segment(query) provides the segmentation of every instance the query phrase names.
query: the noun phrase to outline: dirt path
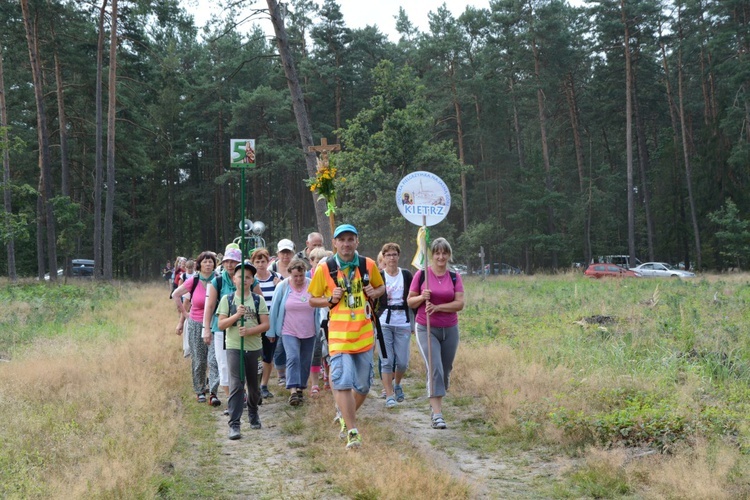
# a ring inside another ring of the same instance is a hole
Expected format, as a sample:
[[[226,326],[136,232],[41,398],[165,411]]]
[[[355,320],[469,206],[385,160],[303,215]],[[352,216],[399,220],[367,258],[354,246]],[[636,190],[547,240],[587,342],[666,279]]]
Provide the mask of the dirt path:
[[[376,397],[381,387],[376,383],[368,399],[357,414],[365,425],[385,426],[397,434],[396,440],[418,450],[430,466],[444,471],[472,486],[471,498],[541,498],[539,485],[553,483],[562,465],[543,458],[539,450],[520,452],[515,448],[509,453],[503,445],[482,446],[488,426],[482,424],[481,405],[474,405],[474,409],[448,407],[449,429],[439,431],[429,427],[428,399],[423,396],[409,397],[394,410],[386,410],[382,399]],[[327,478],[327,474],[315,474],[310,459],[305,452],[306,431],[301,428],[309,419],[304,412],[321,411],[334,415],[331,394],[326,394],[316,401],[311,401],[302,409],[292,408],[287,404],[285,391],[272,389],[278,396],[265,401],[260,411],[264,429],[251,431],[245,414],[242,428],[243,438],[237,441],[227,440],[227,417],[215,411],[217,443],[228,465],[222,469],[228,477],[235,477],[232,496],[247,497],[250,491],[253,498],[346,498]],[[330,422],[330,428],[322,431],[335,436],[337,428]],[[247,473],[252,469],[267,471],[261,474]],[[368,453],[366,442],[360,452]],[[337,447],[342,443],[329,438]]]

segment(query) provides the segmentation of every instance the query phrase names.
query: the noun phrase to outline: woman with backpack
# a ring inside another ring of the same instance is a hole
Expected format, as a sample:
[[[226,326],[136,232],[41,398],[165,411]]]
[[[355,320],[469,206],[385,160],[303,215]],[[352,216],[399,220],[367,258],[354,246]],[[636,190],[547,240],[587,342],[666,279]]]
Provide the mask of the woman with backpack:
[[[178,324],[176,328],[176,333],[183,336],[183,355],[185,358],[190,357],[191,353],[189,343],[189,335],[184,334],[184,328],[185,316],[180,313]],[[178,286],[182,284],[189,277],[195,275],[195,261],[191,259],[186,262],[185,267],[186,271],[181,275]],[[189,312],[191,305],[190,298],[190,294],[187,294],[182,300],[184,309]]]
[[[385,408],[394,408],[398,402],[403,402],[405,398],[401,383],[409,363],[411,334],[413,330],[412,322],[413,318],[412,312],[407,305],[407,297],[412,280],[411,272],[398,266],[400,254],[400,246],[395,243],[386,243],[382,248],[381,252],[386,266],[381,272],[386,288],[386,293],[380,297],[380,318],[386,353],[380,352],[381,376],[386,393]]]
[[[431,426],[436,429],[445,429],[447,425],[442,414],[442,400],[449,386],[450,376],[459,341],[458,319],[457,312],[464,308],[464,289],[460,275],[448,269],[448,264],[451,260],[452,250],[448,241],[442,237],[434,240],[430,246],[431,262],[427,269],[426,278],[423,270],[417,271],[411,284],[407,301],[410,308],[417,309],[416,324],[418,346],[428,368],[427,375],[427,387],[431,408]],[[430,323],[429,339],[428,340],[427,319],[428,315]]]
[[[222,404],[216,396],[219,383],[219,372],[216,357],[213,349],[208,348],[209,342],[205,342],[203,337],[204,315],[208,285],[214,277],[214,272],[216,265],[214,253],[209,251],[203,251],[196,260],[197,275],[190,277],[174,291],[172,295],[178,309],[186,320],[186,333],[189,337],[192,361],[192,374],[194,390],[198,402],[203,403],[207,402],[206,393],[206,369],[209,368],[209,377],[210,395],[207,401],[213,406],[218,406]],[[180,298],[189,293],[191,298],[191,305],[189,313],[185,310],[183,303]]]

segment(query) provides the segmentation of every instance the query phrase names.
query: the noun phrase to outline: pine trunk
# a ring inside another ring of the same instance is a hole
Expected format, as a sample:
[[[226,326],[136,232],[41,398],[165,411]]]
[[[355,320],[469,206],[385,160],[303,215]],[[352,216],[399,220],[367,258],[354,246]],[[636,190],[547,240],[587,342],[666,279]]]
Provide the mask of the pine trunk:
[[[532,49],[534,60],[535,74],[537,85],[537,94],[538,112],[540,128],[542,153],[545,171],[545,188],[547,194],[552,193],[553,187],[551,172],[551,165],[548,144],[544,94],[541,82],[541,64],[538,49],[536,43],[536,39],[532,37]],[[552,236],[556,231],[553,208],[548,202],[546,209],[547,215],[547,235]],[[558,266],[558,255],[557,250],[551,249],[552,267],[555,270]]]
[[[457,93],[457,87],[455,81],[455,71],[452,65],[451,72],[451,89],[454,108],[456,119],[456,128],[459,157],[459,161],[462,167],[465,165],[464,136],[461,105]],[[463,229],[465,233],[468,229],[468,200],[466,184],[466,175],[464,170],[462,169],[460,178],[461,182],[462,205],[463,219]]]
[[[315,176],[317,171],[317,159],[315,153],[308,150],[313,144],[313,139],[302,90],[289,46],[288,39],[277,0],[267,0],[270,15],[274,29],[279,52],[292,99],[292,103],[306,164],[306,169],[309,177]],[[317,201],[317,193],[312,193],[315,209],[317,226],[326,241],[331,242],[333,230],[325,214],[326,206],[325,201]]]
[[[107,156],[107,193],[105,209],[103,249],[103,279],[108,280],[113,280],[113,251],[112,246],[115,191],[115,127],[117,94],[116,93],[116,78],[117,60],[116,56],[117,46],[117,0],[112,0],[111,15],[110,53],[109,68],[108,95]]]
[[[647,227],[647,242],[650,262],[655,260],[654,245],[654,233],[653,222],[650,208],[651,204],[650,192],[647,181],[647,174],[650,170],[650,160],[646,138],[645,127],[641,117],[638,99],[637,86],[634,74],[633,79],[633,107],[635,119],[637,143],[639,160],[639,168],[641,179],[641,187]]]
[[[688,198],[691,214],[696,254],[696,269],[700,270],[702,266],[701,245],[700,240],[699,229],[692,186],[692,176],[687,137],[687,130],[684,107],[683,86],[682,55],[682,49],[678,48],[678,113],[680,121],[683,155],[683,159],[685,168]],[[682,30],[680,26],[680,41],[682,41]],[[689,268],[689,262],[685,262],[686,268]]]
[[[584,162],[580,130],[578,108],[573,75],[570,71],[567,76],[566,89],[566,93],[572,130],[574,139],[574,145],[579,182],[579,191],[582,196],[585,192],[584,177]],[[590,203],[587,203],[584,228],[584,262],[591,262],[592,254],[590,243],[590,229],[591,225],[590,216]]]
[[[0,44],[0,129],[2,133],[1,142],[2,140],[3,186],[4,210],[5,217],[4,223],[9,234],[6,244],[7,255],[8,273],[9,279],[13,282],[17,281],[17,274],[15,258],[15,242],[13,233],[11,230],[12,202],[10,184],[10,168],[8,124],[7,110],[5,94],[2,46]]]
[[[47,251],[47,262],[50,272],[50,280],[57,280],[57,271],[56,234],[54,212],[52,201],[51,165],[46,113],[44,102],[42,72],[38,54],[36,27],[31,20],[28,5],[28,0],[21,0],[21,4],[29,53],[37,112],[37,118],[39,149],[39,160],[43,190],[42,193],[46,227]],[[40,270],[40,274],[44,274],[44,270]],[[44,250],[38,247],[38,251]]]
[[[628,230],[628,246],[630,267],[634,267],[636,263],[635,248],[634,205],[633,160],[632,127],[632,83],[631,60],[629,37],[629,28],[628,21],[625,10],[624,0],[621,0],[620,4],[621,8],[621,16],[624,28],[625,73],[626,93],[626,163],[627,189],[627,208]]]
[[[95,129],[95,174],[94,197],[94,232],[93,236],[94,256],[94,278],[98,279],[102,277],[103,264],[102,259],[102,208],[103,186],[103,146],[102,142],[103,130],[103,112],[102,95],[104,36],[104,24],[107,0],[103,0],[100,12],[98,30],[96,83],[95,98],[96,106]]]
[[[56,89],[58,108],[58,118],[60,145],[61,183],[61,192],[63,196],[70,197],[70,180],[68,150],[68,140],[67,121],[64,100],[62,69],[56,48],[54,54]],[[52,30],[52,37],[56,40],[55,30],[53,25]]]

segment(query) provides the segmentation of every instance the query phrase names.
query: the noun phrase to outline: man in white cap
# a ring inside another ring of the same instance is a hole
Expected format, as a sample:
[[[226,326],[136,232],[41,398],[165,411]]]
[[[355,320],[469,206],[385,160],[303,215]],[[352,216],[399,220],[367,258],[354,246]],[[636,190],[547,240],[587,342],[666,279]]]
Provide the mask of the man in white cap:
[[[385,285],[375,262],[371,258],[360,257],[356,250],[358,246],[358,232],[352,224],[338,225],[334,232],[335,254],[319,264],[308,289],[312,297],[309,301],[311,307],[329,308],[328,343],[330,357],[330,374],[335,400],[340,414],[341,436],[347,439],[347,449],[359,448],[362,441],[356,425],[356,411],[366,399],[373,375],[373,360],[374,332],[372,320],[373,312],[368,302],[378,298],[385,292]]]

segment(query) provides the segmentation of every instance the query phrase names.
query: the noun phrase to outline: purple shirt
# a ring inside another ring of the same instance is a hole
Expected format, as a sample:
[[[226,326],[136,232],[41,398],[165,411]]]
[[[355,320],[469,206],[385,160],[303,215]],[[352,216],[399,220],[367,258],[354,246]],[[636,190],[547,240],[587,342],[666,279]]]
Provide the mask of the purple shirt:
[[[439,305],[452,302],[454,300],[456,292],[464,292],[461,276],[456,272],[456,278],[455,287],[448,271],[444,275],[439,277],[434,274],[431,268],[428,267],[429,288],[431,293],[431,297],[430,301],[435,305]],[[442,328],[454,326],[458,324],[458,316],[456,312],[445,312],[439,311],[430,315],[430,325],[435,327]],[[420,278],[422,270],[416,272],[412,281],[410,288],[410,292],[415,292],[420,295],[427,282],[425,281],[420,285]],[[416,318],[416,322],[421,325],[426,325],[425,303],[419,306]]]

